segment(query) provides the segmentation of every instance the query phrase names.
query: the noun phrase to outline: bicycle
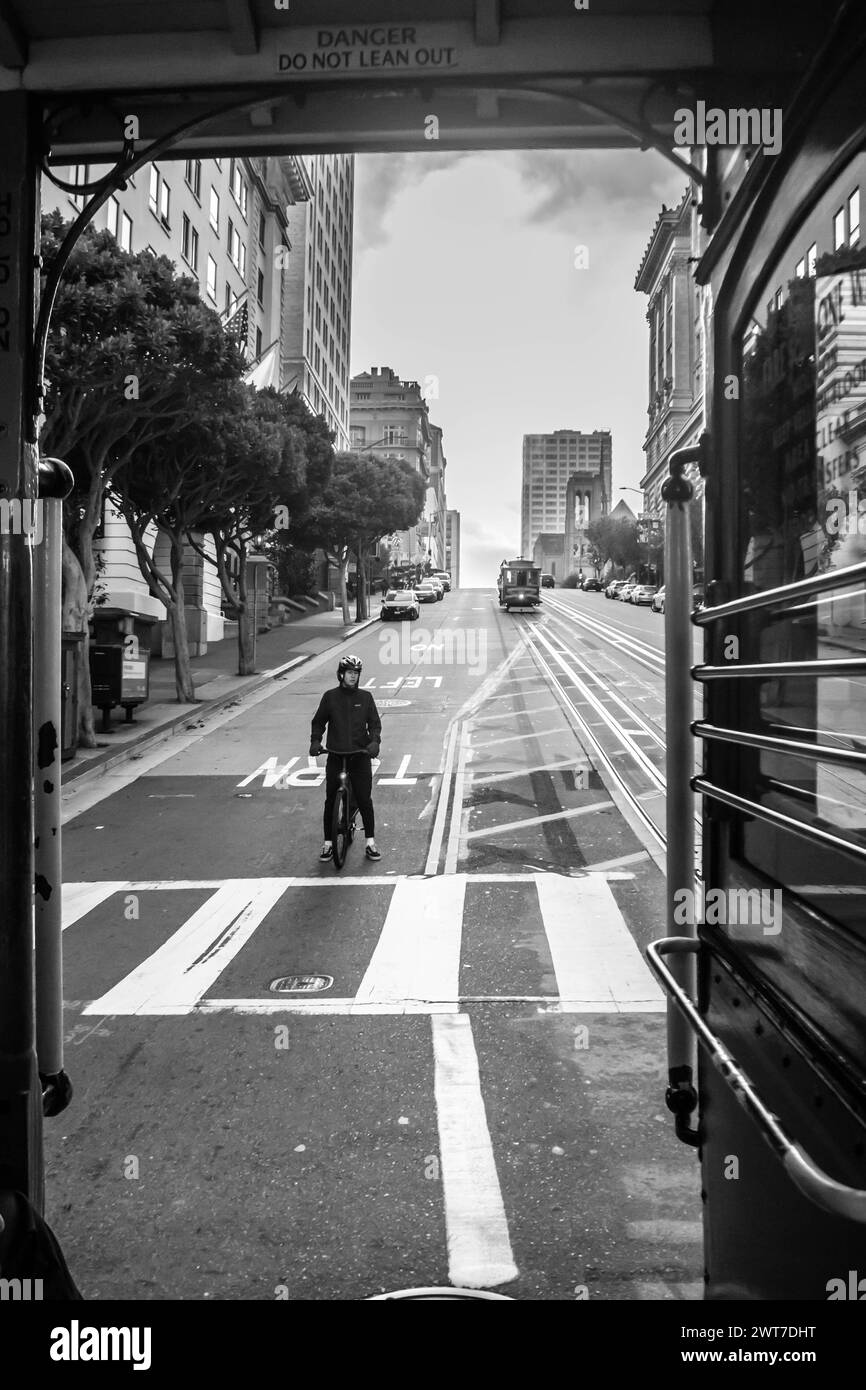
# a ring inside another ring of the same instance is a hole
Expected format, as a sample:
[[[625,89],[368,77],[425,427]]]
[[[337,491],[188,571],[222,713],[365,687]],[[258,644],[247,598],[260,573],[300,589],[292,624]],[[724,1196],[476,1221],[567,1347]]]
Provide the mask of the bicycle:
[[[358,810],[348,773],[347,758],[359,754],[370,756],[363,749],[349,750],[337,750],[324,746],[322,752],[327,754],[332,753],[342,758],[339,786],[334,804],[331,825],[331,837],[333,852],[333,860],[336,871],[341,869],[345,861],[348,849],[354,837]]]

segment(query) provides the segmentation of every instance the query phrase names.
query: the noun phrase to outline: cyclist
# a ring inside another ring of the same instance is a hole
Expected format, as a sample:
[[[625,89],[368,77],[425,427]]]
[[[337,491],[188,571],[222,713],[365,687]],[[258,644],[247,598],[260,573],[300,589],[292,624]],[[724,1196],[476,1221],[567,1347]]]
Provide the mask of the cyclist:
[[[340,750],[359,750],[347,757],[348,775],[364,827],[367,859],[376,861],[382,858],[374,837],[374,811],[371,797],[372,781],[371,758],[378,756],[380,750],[381,722],[372,693],[359,687],[363,661],[357,656],[347,655],[340,659],[337,669],[338,686],[325,692],[312,721],[310,756],[317,757],[322,751],[322,740],[327,725],[329,745]],[[326,793],[323,818],[324,842],[319,858],[324,862],[332,858],[331,821],[338,788],[342,758],[329,753],[326,768]]]

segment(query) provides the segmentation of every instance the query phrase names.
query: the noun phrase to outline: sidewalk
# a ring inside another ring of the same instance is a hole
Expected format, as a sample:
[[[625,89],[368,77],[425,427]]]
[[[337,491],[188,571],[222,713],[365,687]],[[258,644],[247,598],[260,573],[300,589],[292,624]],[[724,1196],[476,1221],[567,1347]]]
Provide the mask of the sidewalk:
[[[62,764],[61,779],[64,786],[85,776],[98,776],[143,746],[153,745],[174,734],[196,727],[204,715],[231,705],[247,692],[257,690],[288,669],[294,669],[380,620],[377,616],[345,627],[339,607],[331,612],[317,612],[256,636],[256,675],[238,677],[238,649],[235,635],[209,646],[206,654],[189,660],[198,704],[179,704],[175,692],[175,664],[173,658],[151,658],[149,700],[133,710],[133,722],[127,724],[122,706],[112,710],[110,731],[102,733],[102,711],[93,711],[98,749],[77,748],[74,758]]]

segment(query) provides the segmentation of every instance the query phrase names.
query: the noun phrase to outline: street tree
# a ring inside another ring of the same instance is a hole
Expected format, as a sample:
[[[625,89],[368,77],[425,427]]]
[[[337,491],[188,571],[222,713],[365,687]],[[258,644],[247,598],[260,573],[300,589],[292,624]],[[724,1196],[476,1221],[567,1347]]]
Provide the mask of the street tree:
[[[347,582],[350,556],[355,553],[358,563],[358,604],[356,614],[359,620],[367,614],[364,562],[371,548],[390,532],[407,529],[418,522],[424,507],[425,487],[423,479],[406,462],[351,452],[337,452],[330,478],[316,507],[299,529],[300,544],[306,538],[336,553],[340,563],[341,599],[344,623],[350,622]]]
[[[45,416],[40,435],[40,453],[63,458],[72,468],[76,486],[64,502],[63,589],[63,627],[85,633],[79,672],[80,744],[95,747],[89,672],[88,628],[97,576],[93,539],[101,518],[105,493],[140,451],[152,448],[190,414],[191,403],[205,384],[237,380],[243,365],[239,353],[223,332],[218,316],[201,302],[195,280],[176,274],[168,258],[124,252],[108,232],[87,229],[73,250],[58,291],[47,345]],[[47,263],[55,257],[68,227],[57,212],[42,218],[42,253]]]
[[[310,515],[329,479],[333,461],[333,437],[321,416],[313,416],[297,392],[286,395],[269,388],[260,392],[241,386],[236,406],[216,431],[206,493],[206,505],[188,539],[193,549],[217,569],[224,597],[238,616],[238,674],[252,674],[255,662],[255,614],[250,604],[247,589],[247,561],[251,544],[274,553],[276,545],[285,544]],[[212,536],[214,555],[207,553],[199,538],[203,533]]]

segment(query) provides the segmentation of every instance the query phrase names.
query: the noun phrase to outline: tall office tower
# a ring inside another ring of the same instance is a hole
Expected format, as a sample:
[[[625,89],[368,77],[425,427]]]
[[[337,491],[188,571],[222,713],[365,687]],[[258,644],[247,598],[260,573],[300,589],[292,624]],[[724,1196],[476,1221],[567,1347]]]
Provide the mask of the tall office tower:
[[[452,581],[452,590],[460,587],[460,510],[449,509],[446,513],[446,545],[445,568],[450,572]]]
[[[301,158],[311,185],[311,197],[287,208],[288,231],[294,254],[289,255],[286,269],[290,306],[284,366],[288,389],[297,388],[316,414],[322,414],[335,435],[335,449],[348,451],[350,403],[349,370],[353,238],[354,156],[341,154]]]
[[[521,554],[531,558],[537,536],[542,533],[566,533],[570,528],[568,524],[567,493],[570,478],[574,478],[570,491],[575,516],[570,520],[585,523],[606,514],[611,504],[612,439],[610,431],[581,432],[569,430],[557,430],[550,434],[525,435],[523,441],[521,520]]]

